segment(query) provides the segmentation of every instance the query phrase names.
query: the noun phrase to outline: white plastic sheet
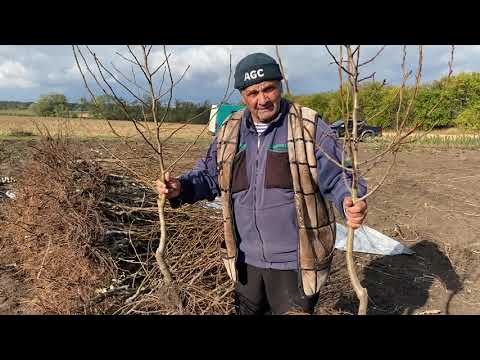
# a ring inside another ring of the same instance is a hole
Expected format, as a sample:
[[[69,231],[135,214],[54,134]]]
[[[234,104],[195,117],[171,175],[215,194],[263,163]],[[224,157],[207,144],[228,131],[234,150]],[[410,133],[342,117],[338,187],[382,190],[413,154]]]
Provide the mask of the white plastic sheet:
[[[205,202],[205,207],[210,208],[221,210],[222,209],[222,205],[220,200],[221,199],[217,197],[213,202]]]
[[[370,227],[364,225],[355,231],[354,236],[354,242],[353,251],[373,254],[386,255],[413,254],[414,251],[395,240]],[[336,237],[335,248],[344,251],[346,250],[347,229],[344,225],[337,223],[336,226]]]

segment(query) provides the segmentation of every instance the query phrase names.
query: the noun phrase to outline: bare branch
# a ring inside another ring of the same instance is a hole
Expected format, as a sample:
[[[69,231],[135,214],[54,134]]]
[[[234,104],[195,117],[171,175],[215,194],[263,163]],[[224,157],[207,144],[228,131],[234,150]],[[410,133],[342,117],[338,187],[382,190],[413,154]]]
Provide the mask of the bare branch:
[[[352,56],[354,56],[357,52],[358,50],[359,52],[360,46],[357,46],[353,52],[352,51]]]
[[[144,103],[144,101],[135,94],[125,85],[119,80],[118,80],[112,72],[110,72],[110,70],[104,66],[102,62],[99,59],[98,63],[105,72],[109,75],[120,85],[129,93],[136,99],[141,102]]]
[[[359,80],[358,79],[358,83],[359,83],[365,80],[372,78],[374,79],[374,77],[376,73],[377,72],[373,72],[372,74]]]
[[[408,131],[406,136],[401,137],[398,141],[399,143],[404,144],[412,143],[419,140],[423,138],[431,132],[437,126],[441,119],[438,120],[431,124],[430,128],[423,133],[419,136],[415,138],[408,141],[403,141],[421,126],[421,122],[417,121],[415,125]],[[442,101],[446,91],[449,84],[449,81],[453,72],[453,68],[454,50],[455,46],[452,44],[451,49],[450,58],[448,64],[448,73],[447,78],[445,82],[444,88],[439,99],[429,111],[426,116],[427,117],[431,114]]]
[[[103,82],[107,85],[111,92],[111,94],[115,100],[121,107],[123,111],[127,118],[131,120],[135,127],[137,131],[141,135],[144,140],[156,153],[160,155],[158,151],[150,141],[146,137],[144,133],[139,129],[137,121],[131,116],[129,112],[125,102],[119,99],[117,95],[111,86],[105,78],[103,74],[102,69],[99,64],[99,60],[94,53],[90,50],[87,45],[87,49],[90,53],[94,59],[98,69]]]
[[[231,55],[230,53],[229,60],[229,75],[228,79],[225,93],[221,101],[220,100],[220,105],[230,98],[231,94],[232,95],[234,91],[233,89],[227,97],[227,93],[230,86],[232,70]],[[165,142],[164,143],[170,139],[173,135],[189,124],[193,120],[209,110],[210,109],[207,109],[202,112],[198,114],[190,119],[184,124],[173,131],[167,138],[163,140]]]
[[[117,165],[126,170],[131,174],[133,174],[138,180],[143,182],[146,186],[147,185],[153,189],[155,189],[155,185],[146,177],[142,175],[135,170],[131,167],[129,166],[127,162],[123,160],[118,157],[108,148],[103,144],[99,144],[105,151],[109,153],[111,157],[118,161]]]
[[[389,167],[382,178],[376,186],[370,191],[362,197],[357,200],[361,201],[366,199],[369,197],[379,189],[383,184],[393,168],[396,163],[397,151],[393,152],[394,157]]]
[[[234,88],[227,97],[227,94],[230,87],[230,86],[232,71],[232,63],[231,61],[232,57],[230,52],[229,61],[229,74],[226,88],[224,96],[220,102],[220,104],[224,103],[227,99],[228,100],[235,90]],[[195,139],[194,143],[187,147],[185,151],[169,166],[169,169],[172,169],[175,164],[181,159],[182,159],[191,147],[197,142],[201,135],[209,125],[209,121],[206,126],[202,129],[202,131],[199,136]],[[168,140],[175,133],[185,126],[187,125],[185,124],[173,131],[167,138],[164,142]],[[204,110],[207,111],[208,109]],[[218,112],[218,107],[217,110]],[[191,118],[190,121],[192,120]]]
[[[208,127],[209,124],[207,123],[202,129],[202,130],[197,136],[193,142],[189,144],[179,157],[176,158],[170,165],[166,171],[166,172],[170,171],[177,162],[182,159],[189,150],[196,144],[198,140],[204,132]]]
[[[325,47],[327,51],[332,58],[334,62],[335,63],[346,73],[351,76],[353,76],[353,74],[345,68],[341,64],[331,52],[327,45],[325,45]]]
[[[176,85],[178,85],[179,82],[182,81],[186,73],[190,68],[190,65],[188,65],[178,80],[173,83],[172,84],[170,88],[164,92],[165,93],[160,94],[158,99],[161,98],[166,95],[166,94],[171,92]]]
[[[165,66],[162,76],[162,81],[159,87],[158,94],[157,100],[158,99],[162,98],[161,97],[161,93],[163,86],[165,78],[165,74],[166,74],[167,69]]]
[[[124,60],[131,63],[136,66],[138,66],[140,65],[136,62],[130,59],[129,59],[123,55],[117,52],[115,52],[115,54],[122,58]]]
[[[97,100],[95,96],[91,90],[85,77],[85,75],[79,63],[77,55],[75,50],[75,46],[72,45],[74,55],[77,66],[84,82],[84,84],[92,99],[97,107],[99,106]],[[77,44],[77,49],[87,69],[87,70],[94,79],[97,84],[100,84],[98,80],[94,74],[91,70],[85,58],[78,45]],[[113,134],[114,134],[122,140],[126,141],[113,127],[109,120],[105,119],[107,123]],[[104,88],[99,85],[102,91],[107,95],[108,95]]]
[[[171,103],[173,96],[173,89],[175,85],[173,79],[172,72],[170,67],[170,63],[169,63],[165,45],[163,45],[164,56],[165,56],[168,72],[171,86],[170,87],[168,91],[169,92],[169,96],[166,109],[162,118],[160,122],[160,125],[164,122],[169,111],[171,104]],[[184,73],[188,70],[189,66],[188,66]],[[163,95],[160,96],[163,97]]]
[[[130,45],[127,45],[127,47],[130,53],[133,57],[137,66],[140,68],[143,73],[146,79],[148,76],[145,70],[135,54],[133,50],[132,50]]]
[[[373,57],[366,61],[358,65],[358,67],[361,67],[373,61],[382,53],[386,46],[387,45],[382,46],[381,48]]]
[[[160,69],[164,66],[171,54],[168,54],[168,55],[164,61],[159,65],[158,64],[157,68],[153,70],[151,74],[152,76],[153,77],[158,71]]]
[[[120,70],[115,66],[113,62],[111,62],[111,64],[115,71],[117,71],[123,78],[136,87],[137,87],[137,90],[141,90],[145,92],[147,92],[147,90],[136,82],[135,79],[135,75],[133,80],[129,78]],[[132,68],[132,72],[134,75],[133,67],[132,65],[131,70]],[[136,95],[139,96],[141,95]]]
[[[402,72],[403,74],[402,81],[401,85],[399,89],[399,103],[396,115],[396,125],[397,133],[399,130],[399,118],[403,100],[403,93],[407,79],[408,79],[410,73],[407,72],[406,67],[406,62],[407,48],[405,44],[402,51],[403,52],[402,63]]]
[[[292,94],[290,90],[288,80],[284,70],[284,68],[281,56],[280,57],[279,46],[277,45],[275,46],[277,57],[279,62],[280,68],[285,84],[286,84],[287,92],[291,97],[292,95]],[[300,118],[300,111],[295,103],[291,104],[293,105],[295,112],[298,118]]]
[[[187,126],[195,119],[199,117],[210,110],[211,109],[205,109],[205,110],[198,114],[194,116],[183,124],[175,129],[164,139],[162,141],[164,144],[171,138],[179,131]]]
[[[291,94],[286,76],[280,54],[278,45],[275,46],[277,58],[278,59],[282,75],[284,79],[286,86],[288,94],[291,95]]]
[[[423,60],[423,46],[420,45],[419,48],[418,65],[415,80],[415,85],[414,92],[406,110],[404,116],[403,120],[400,127],[400,133],[404,127],[404,126],[412,108],[413,103],[414,103],[418,93],[419,89],[422,72]]]
[[[333,136],[335,141],[336,141],[336,136],[332,134],[324,133],[320,136],[318,143],[315,138],[314,140],[313,140],[315,148],[321,152],[323,156],[324,156],[338,167],[347,172],[352,172],[352,169],[343,165],[344,164],[339,162],[331,156],[328,152],[324,150],[320,143],[323,139],[329,136]],[[313,139],[313,134],[312,134],[307,130],[309,129],[304,129],[310,137],[311,138]]]
[[[339,93],[341,105],[341,113],[344,118],[346,118],[345,111],[346,106],[345,108],[343,89],[343,74],[341,66],[337,66],[339,81]],[[343,62],[343,48],[340,44],[339,49],[340,64],[341,63]]]
[[[366,123],[368,123],[372,120],[384,113],[391,105],[392,102],[396,99],[400,92],[400,87],[395,93],[393,97],[385,107],[373,115],[365,119]]]
[[[451,45],[450,60],[449,58],[448,67],[448,73],[446,81],[445,80],[444,90],[446,90],[449,84],[450,79],[453,72],[454,49],[456,47],[453,45]],[[445,95],[446,91],[442,91],[439,101],[434,105],[427,114],[426,117],[430,116],[432,112],[436,109],[443,99],[444,95]]]
[[[144,71],[149,88],[150,98],[150,104],[153,120],[155,124],[156,128],[156,133],[157,147],[160,159],[160,163],[161,173],[163,170],[163,166],[162,145],[160,139],[159,130],[160,132],[159,125],[157,119],[157,113],[156,109],[157,101],[155,97],[155,91],[153,85],[152,75],[151,75],[148,62],[148,58],[146,46],[142,46],[144,57],[144,64],[143,62]]]

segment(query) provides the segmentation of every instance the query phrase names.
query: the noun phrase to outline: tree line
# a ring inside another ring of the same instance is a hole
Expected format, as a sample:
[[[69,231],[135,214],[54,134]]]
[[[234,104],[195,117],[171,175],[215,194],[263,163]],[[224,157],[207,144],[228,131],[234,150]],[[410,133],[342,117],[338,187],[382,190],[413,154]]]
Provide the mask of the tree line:
[[[434,128],[459,127],[470,130],[480,130],[480,73],[461,73],[451,77],[447,84],[447,77],[420,86],[410,116],[407,120],[408,124],[418,121],[423,123],[425,129]],[[359,96],[360,104],[362,104],[362,117],[367,120],[370,125],[393,129],[396,125],[397,111],[400,103],[399,86],[389,86],[377,81],[370,81],[360,85]],[[294,96],[294,100],[304,106],[310,107],[320,113],[326,121],[330,123],[342,118],[342,108],[340,90],[325,92],[307,95]],[[402,95],[402,109],[409,105],[415,88],[406,86]],[[351,98],[348,106],[352,109]]]
[[[446,77],[420,86],[412,111],[407,122],[421,121],[425,128],[434,128],[457,127],[470,130],[480,130],[480,73],[470,72],[452,76],[448,82]],[[83,98],[77,103],[68,102],[66,97],[62,94],[48,94],[42,96],[35,102],[0,101],[0,110],[21,110],[30,109],[36,116],[85,117],[97,119],[122,120],[128,119],[123,108],[116,104],[113,98],[107,95],[99,96],[96,103]],[[386,85],[377,81],[369,81],[360,86],[359,96],[362,107],[362,115],[370,125],[392,128],[396,127],[397,111],[400,101],[399,90],[398,86]],[[167,113],[165,104],[158,107],[158,114],[161,119],[166,112],[165,122],[183,122],[188,121],[199,124],[205,124],[209,121],[211,104],[207,101],[200,103],[176,100],[171,105]],[[342,104],[339,90],[296,96],[291,99],[320,113],[327,122],[331,123],[342,118]],[[144,119],[141,103],[137,102],[130,102],[124,101],[125,109],[137,119]],[[406,86],[402,95],[402,107],[409,106],[414,91],[412,87]],[[151,119],[147,116],[147,121]]]
[[[130,102],[124,101],[125,108],[118,105],[111,96],[105,95],[97,97],[95,102],[83,98],[77,103],[68,102],[65,95],[56,93],[51,93],[39,97],[37,101],[33,102],[11,102],[4,101],[0,102],[0,110],[8,110],[12,112],[15,110],[24,110],[28,109],[35,115],[45,117],[57,117],[74,118],[83,117],[95,119],[122,120],[128,120],[125,110],[138,120],[151,120],[151,115],[146,111],[144,112],[139,102]],[[211,105],[208,101],[199,104],[192,102],[175,100],[168,109],[164,103],[157,107],[159,118],[165,117],[164,121],[169,122],[183,122],[188,121],[194,124],[206,124],[209,120]]]

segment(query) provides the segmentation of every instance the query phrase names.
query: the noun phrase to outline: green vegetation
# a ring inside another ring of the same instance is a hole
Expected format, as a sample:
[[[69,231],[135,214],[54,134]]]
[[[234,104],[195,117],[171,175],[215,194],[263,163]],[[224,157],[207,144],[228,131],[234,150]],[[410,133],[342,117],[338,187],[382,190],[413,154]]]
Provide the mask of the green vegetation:
[[[432,83],[421,85],[410,116],[406,121],[410,124],[420,121],[423,129],[452,127],[456,126],[468,130],[480,130],[480,73],[461,73],[451,77],[447,86],[446,77]],[[387,128],[394,128],[396,123],[396,115],[399,103],[399,87],[389,86],[383,86],[378,82],[371,81],[363,84],[360,88],[359,95],[362,106],[363,115],[371,125]],[[294,100],[303,105],[312,108],[320,113],[327,122],[333,122],[341,118],[341,107],[339,90],[323,93],[295,96]],[[414,89],[410,87],[406,87],[403,95],[402,110],[406,109],[412,97]],[[376,116],[379,112],[383,112]]]
[[[433,136],[425,137],[415,140],[415,144],[428,145],[442,146],[447,147],[469,147],[480,148],[480,136],[443,136],[435,135]]]
[[[0,111],[18,110],[22,110],[28,109],[32,102],[9,101],[8,101],[0,101]]]
[[[409,138],[404,148],[411,149],[420,146],[440,148],[448,149],[449,148],[472,149],[480,149],[480,135],[440,135],[434,132],[426,136],[415,135]],[[384,150],[391,140],[387,137],[376,137],[365,143],[365,145],[377,151]]]
[[[473,130],[480,130],[480,102],[476,102],[461,112],[455,120],[455,124],[459,127],[464,129]]]
[[[30,109],[0,109],[0,115],[9,116],[33,116],[36,114]]]
[[[30,108],[32,102],[7,101],[0,101],[0,115],[17,116],[30,116],[34,115],[33,111]]]
[[[36,115],[41,116],[69,117],[69,107],[65,95],[61,94],[50,94],[48,95],[42,95],[35,103],[31,104],[30,108]]]
[[[480,130],[480,73],[461,73],[452,77],[448,83],[446,77],[420,86],[418,94],[410,115],[406,120],[409,125],[420,121],[423,129],[457,127],[464,130],[476,131]],[[83,98],[77,103],[69,103],[63,94],[43,95],[35,102],[0,101],[0,115],[33,116],[31,115],[74,118],[79,117],[84,118],[118,120],[126,120],[124,109],[118,106],[112,97],[105,95],[97,97],[97,104]],[[385,86],[375,81],[362,83],[359,93],[363,116],[371,126],[381,126],[386,129],[395,128],[399,101],[399,87]],[[318,111],[327,122],[331,123],[341,118],[341,104],[339,90],[305,95],[299,95],[289,99]],[[172,103],[164,121],[179,123],[189,121],[193,124],[206,124],[209,119],[211,104],[207,102],[197,103],[176,100]],[[138,119],[145,119],[139,101],[129,103],[124,100],[125,108]],[[402,104],[402,110],[406,109],[411,100],[414,90],[411,86],[405,88]],[[158,118],[163,118],[166,108],[164,104],[158,107]],[[147,117],[146,121],[151,121],[153,117]]]
[[[124,109],[116,103],[112,97],[107,95],[97,96],[97,102],[89,101],[84,98],[80,99],[79,103],[69,103],[63,94],[48,94],[40,96],[37,102],[0,101],[0,115],[17,116],[30,116],[53,117],[76,118],[104,119],[113,120],[127,120]],[[182,123],[188,121],[192,124],[205,124],[209,121],[210,115],[211,104],[208,102],[197,104],[190,101],[172,101],[170,108],[166,113],[166,104],[159,106],[157,115],[159,119],[163,119],[165,112],[166,114],[164,121],[169,122]],[[128,103],[122,100],[129,113],[139,120],[143,120],[144,116],[141,106],[139,102]],[[152,116],[147,116],[147,120],[152,120]]]
[[[120,120],[128,120],[125,110],[135,118],[140,120],[144,120],[145,115],[148,122],[152,120],[152,116],[146,110],[144,114],[140,101],[129,103],[122,99],[119,99],[124,103],[124,107],[118,105],[118,104],[112,96],[106,95],[98,96],[95,103],[82,98],[79,103],[68,103],[64,95],[60,94],[50,94],[41,96],[36,102],[30,105],[30,109],[35,115],[42,116],[64,117],[71,118],[83,117],[97,119]],[[177,101],[172,103],[167,113],[165,104],[157,107],[157,113],[158,119],[164,119],[165,122],[185,122],[191,119],[190,123],[195,124],[206,124],[209,120],[211,104],[207,102],[201,104],[185,101]]]

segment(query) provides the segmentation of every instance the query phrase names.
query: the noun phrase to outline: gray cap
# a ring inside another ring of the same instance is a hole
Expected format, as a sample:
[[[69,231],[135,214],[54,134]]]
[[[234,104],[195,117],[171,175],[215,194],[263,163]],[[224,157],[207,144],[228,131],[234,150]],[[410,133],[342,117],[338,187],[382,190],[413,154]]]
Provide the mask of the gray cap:
[[[282,80],[283,78],[280,68],[275,59],[264,53],[256,53],[248,55],[237,64],[234,76],[235,80],[235,84],[234,85],[235,89],[242,90],[251,85],[270,80]]]

